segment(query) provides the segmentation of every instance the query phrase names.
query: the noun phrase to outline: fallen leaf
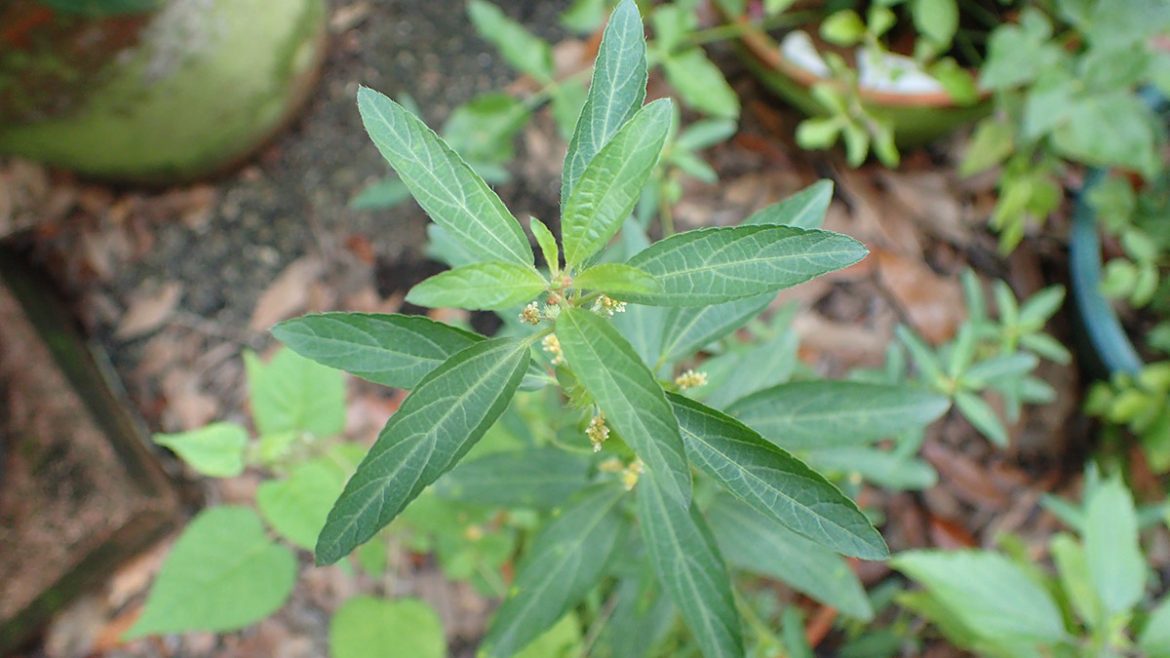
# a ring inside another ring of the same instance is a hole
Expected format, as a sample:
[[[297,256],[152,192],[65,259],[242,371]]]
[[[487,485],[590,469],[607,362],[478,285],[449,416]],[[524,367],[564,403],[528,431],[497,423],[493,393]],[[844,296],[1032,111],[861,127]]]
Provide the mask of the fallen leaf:
[[[122,340],[128,340],[145,335],[161,327],[171,316],[181,299],[183,288],[179,282],[168,282],[160,286],[145,284],[132,293],[129,307],[123,316],[115,332],[115,337]]]
[[[320,260],[313,256],[306,256],[294,261],[282,271],[268,288],[261,294],[249,324],[249,328],[256,331],[265,331],[279,321],[289,317],[306,307],[309,303],[310,285],[316,281],[323,269]]]
[[[876,261],[880,284],[890,293],[918,333],[931,343],[937,345],[951,338],[966,315],[960,285],[956,279],[943,277],[936,274],[918,257],[911,258],[889,251],[875,247],[870,257]]]

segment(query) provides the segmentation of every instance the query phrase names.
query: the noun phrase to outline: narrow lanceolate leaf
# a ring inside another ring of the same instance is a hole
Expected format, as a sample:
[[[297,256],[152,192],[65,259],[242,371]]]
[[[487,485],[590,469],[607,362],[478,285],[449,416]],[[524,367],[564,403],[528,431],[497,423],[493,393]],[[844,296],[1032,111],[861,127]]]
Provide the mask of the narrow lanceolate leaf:
[[[440,273],[425,280],[415,286],[409,292],[405,300],[411,303],[432,308],[449,307],[477,310],[493,310],[507,308],[530,301],[548,287],[548,281],[531,265],[520,265],[506,262],[490,261],[460,267]]]
[[[821,180],[807,187],[786,199],[766,207],[754,213],[742,222],[741,225],[784,225],[810,229],[819,228],[823,223],[826,212],[833,195],[834,183],[830,180]]]
[[[861,445],[874,440],[891,437],[912,429],[920,429],[942,415],[948,407],[947,398],[925,390],[907,386],[841,381],[808,381],[783,384],[753,394],[733,404],[727,411],[780,447],[792,450]]]
[[[552,233],[544,223],[535,217],[530,217],[530,228],[541,250],[543,256],[550,271],[555,273],[559,271],[560,264],[559,257],[559,252],[556,240]]]
[[[723,554],[733,567],[780,580],[803,593],[848,615],[864,621],[872,619],[873,611],[860,581],[844,559],[825,548],[792,531],[742,502],[724,494],[718,496],[706,514]]]
[[[631,347],[609,322],[586,310],[571,308],[562,312],[556,322],[556,332],[565,358],[582,384],[604,412],[606,421],[633,449],[644,462],[646,470],[658,477],[659,485],[675,504],[685,507],[690,504],[691,478],[676,420],[664,393],[654,377]]]
[[[512,20],[495,5],[485,0],[471,0],[468,6],[469,16],[479,35],[493,44],[510,64],[520,71],[532,76],[541,82],[551,82],[554,71],[552,50],[549,44],[531,33],[520,24]]]
[[[760,295],[704,307],[671,308],[667,312],[662,342],[662,359],[666,362],[671,362],[691,354],[712,342],[730,334],[763,311],[776,296],[772,293]]]
[[[669,99],[662,99],[644,106],[623,126],[596,155],[577,181],[564,206],[562,225],[562,235],[567,266],[572,267],[581,264],[598,251],[613,237],[636,205],[645,183],[658,159],[671,123],[671,104]]]
[[[659,295],[631,297],[628,301],[665,306],[704,306],[780,290],[859,261],[867,252],[861,244],[849,237],[831,232],[790,227],[763,225],[698,229],[678,234],[657,243],[630,259],[628,264],[641,268],[659,280],[665,291]]]
[[[496,453],[477,459],[464,462],[435,482],[434,491],[440,498],[494,506],[515,507],[519,506],[546,509],[559,505],[586,485],[590,460],[582,455],[555,448],[538,448]]]
[[[684,397],[671,394],[669,398],[674,410],[688,455],[694,463],[718,481],[732,494],[804,536],[837,552],[866,559],[883,559],[889,555],[882,537],[855,504],[822,476],[785,451],[770,443],[750,428],[731,417]]]
[[[463,248],[479,260],[501,260],[526,265],[533,264],[533,254],[519,223],[485,182],[439,137],[419,119],[392,99],[363,86],[358,93],[358,104],[365,128],[383,156],[410,190],[412,195],[433,220],[445,229],[447,234]]]
[[[591,267],[584,271],[574,279],[574,286],[581,289],[603,292],[612,297],[623,299],[628,294],[652,294],[661,288],[655,279],[648,274],[636,268],[620,263],[602,263]]]
[[[701,515],[692,509],[681,507],[668,500],[657,479],[649,474],[643,476],[637,487],[638,515],[643,537],[656,574],[665,591],[678,608],[706,658],[744,658],[741,622],[735,605],[730,577],[722,557]]]
[[[594,157],[613,136],[634,114],[642,104],[645,97],[647,74],[645,39],[640,15],[634,0],[623,0],[612,13],[603,35],[586,101],[569,144],[562,177],[561,206],[564,208],[578,180]]]
[[[414,387],[420,379],[452,355],[483,339],[476,334],[417,316],[350,313],[325,313],[304,316],[280,323],[271,330],[275,337],[300,355],[327,366],[347,371],[357,376],[382,385],[409,389]]]
[[[389,421],[334,506],[317,542],[316,557],[318,564],[330,564],[339,560],[386,525],[427,486],[452,467],[483,435],[507,407],[527,368],[529,360],[529,344],[521,339],[499,338],[479,342],[454,355],[421,381]]]
[[[625,490],[613,483],[594,487],[569,502],[558,517],[542,530],[529,549],[505,600],[496,615],[484,643],[487,656],[504,658],[511,657],[539,636],[582,600],[600,578],[618,541],[623,526],[621,517],[617,512],[617,504]]]

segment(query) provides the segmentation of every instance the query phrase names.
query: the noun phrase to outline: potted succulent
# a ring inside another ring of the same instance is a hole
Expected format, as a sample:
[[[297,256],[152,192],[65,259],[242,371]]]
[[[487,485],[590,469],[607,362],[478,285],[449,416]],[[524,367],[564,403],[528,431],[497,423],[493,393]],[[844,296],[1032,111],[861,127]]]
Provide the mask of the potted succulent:
[[[244,158],[287,122],[307,95],[323,57],[326,13],[323,0],[296,0],[274,3],[263,0],[11,0],[0,11],[0,152],[34,159],[99,178],[148,182],[169,182],[194,178],[221,170]]]

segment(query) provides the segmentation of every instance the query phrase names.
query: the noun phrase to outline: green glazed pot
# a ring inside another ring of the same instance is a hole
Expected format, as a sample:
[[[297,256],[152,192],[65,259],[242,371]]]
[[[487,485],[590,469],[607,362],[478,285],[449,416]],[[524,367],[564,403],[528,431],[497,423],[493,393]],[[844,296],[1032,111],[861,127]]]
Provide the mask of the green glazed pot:
[[[128,182],[171,183],[207,176],[241,162],[287,123],[306,99],[322,63],[325,47],[326,13],[324,0],[12,0],[0,12],[0,154],[16,155],[73,170],[90,177]]]
[[[926,92],[908,93],[884,91],[862,88],[859,92],[861,102],[869,113],[878,118],[889,121],[893,127],[897,145],[905,147],[921,146],[988,115],[992,106],[991,98],[985,96],[973,105],[958,105],[946,92]],[[745,32],[739,37],[739,48],[745,63],[761,82],[802,112],[811,116],[824,115],[825,111],[811,93],[812,85],[824,82],[835,84],[790,60],[783,54],[780,44],[762,30],[749,27],[744,19]]]

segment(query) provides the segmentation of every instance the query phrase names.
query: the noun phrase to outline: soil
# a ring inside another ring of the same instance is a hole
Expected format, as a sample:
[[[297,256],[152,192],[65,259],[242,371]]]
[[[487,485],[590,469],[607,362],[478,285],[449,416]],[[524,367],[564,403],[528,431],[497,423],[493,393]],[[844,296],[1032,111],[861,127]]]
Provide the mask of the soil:
[[[386,166],[363,132],[353,99],[359,84],[415,100],[432,126],[439,126],[453,107],[478,93],[523,83],[470,28],[459,0],[335,0],[332,4],[332,45],[320,87],[300,122],[241,170],[206,184],[148,191],[89,184],[23,163],[0,160],[0,233],[21,229],[20,244],[33,253],[71,299],[83,323],[109,354],[144,419],[156,431],[179,431],[217,420],[246,420],[240,350],[271,348],[267,328],[280,319],[313,310],[398,311],[406,289],[435,270],[422,251],[426,217],[412,202],[388,211],[356,211],[346,205],[357,192],[386,173]],[[825,226],[864,240],[872,255],[857,266],[785,292],[781,300],[802,305],[796,323],[804,363],[828,376],[881,363],[896,324],[906,322],[932,343],[948,340],[964,317],[957,274],[971,266],[985,278],[1004,278],[1023,296],[1059,279],[1064,227],[1059,217],[1005,261],[996,256],[994,239],[984,228],[994,201],[992,176],[960,181],[953,173],[960,141],[905,155],[901,169],[846,168],[839,153],[804,153],[791,142],[799,117],[776,102],[739,68],[727,47],[712,50],[745,103],[740,134],[707,155],[722,179],[715,185],[688,183],[674,213],[679,228],[730,224],[824,176],[838,184]],[[1038,507],[1040,494],[1077,485],[1063,461],[1086,434],[1075,420],[1079,394],[1075,368],[1053,366],[1045,378],[1057,387],[1059,403],[1028,410],[1012,431],[1014,449],[994,452],[963,420],[952,416],[934,426],[923,453],[939,472],[941,484],[919,495],[864,490],[863,500],[885,510],[890,547],[987,545],[1005,528],[1032,540],[1050,535],[1055,521]],[[78,602],[54,624],[31,656],[324,656],[328,613],[364,584],[335,569],[305,569],[293,601],[274,617],[246,631],[221,637],[203,633],[121,645],[115,637],[135,619],[145,589],[167,548],[162,545],[116,574],[104,589]],[[558,176],[563,149],[547,116],[539,116],[521,137],[512,182],[497,189],[516,216],[557,217]],[[383,593],[419,595],[438,607],[458,656],[470,656],[491,605],[465,587],[448,584],[423,560]],[[514,18],[557,43],[559,58],[588,58],[588,43],[569,40],[556,24],[559,3],[520,0],[500,4]],[[350,433],[370,437],[395,404],[395,395],[353,382]],[[250,501],[258,479],[249,476],[201,485],[206,502]],[[868,584],[889,575],[884,565],[859,566]],[[651,81],[650,97],[665,93],[658,81]],[[1060,320],[1053,327],[1060,338],[1069,338]]]

